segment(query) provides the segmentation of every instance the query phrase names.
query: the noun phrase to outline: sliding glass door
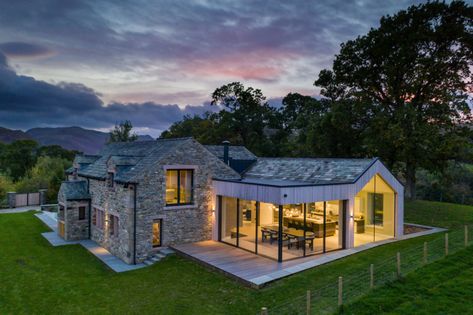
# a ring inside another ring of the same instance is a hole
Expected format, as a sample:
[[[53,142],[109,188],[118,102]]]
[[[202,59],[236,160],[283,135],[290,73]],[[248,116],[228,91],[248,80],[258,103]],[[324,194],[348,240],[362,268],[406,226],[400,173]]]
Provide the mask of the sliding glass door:
[[[289,204],[282,206],[266,203],[221,196],[219,200],[220,208],[219,213],[220,241],[236,246],[251,252],[277,260],[287,260],[326,252],[343,248],[344,240],[344,226],[346,211],[346,202],[338,200],[333,201],[293,204]]]

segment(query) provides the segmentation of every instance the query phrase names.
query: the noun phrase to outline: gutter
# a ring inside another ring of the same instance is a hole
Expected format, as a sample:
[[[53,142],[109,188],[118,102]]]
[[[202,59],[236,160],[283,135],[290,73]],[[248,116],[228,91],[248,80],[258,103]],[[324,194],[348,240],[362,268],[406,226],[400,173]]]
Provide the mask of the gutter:
[[[137,265],[136,264],[136,220],[137,214],[136,216],[136,211],[137,197],[136,199],[137,193],[137,184],[134,184],[134,197],[133,203],[134,201],[133,208],[133,231],[133,264]]]
[[[88,213],[88,239],[91,239],[91,215],[92,211],[91,206],[91,198],[89,198],[88,205],[89,210]],[[90,197],[90,181],[87,177],[87,192],[89,195]]]

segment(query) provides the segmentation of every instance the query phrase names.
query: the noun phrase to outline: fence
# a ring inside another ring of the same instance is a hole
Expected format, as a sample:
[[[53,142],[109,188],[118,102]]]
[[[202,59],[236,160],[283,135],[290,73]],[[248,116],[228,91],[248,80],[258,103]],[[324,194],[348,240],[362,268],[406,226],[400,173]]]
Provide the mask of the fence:
[[[411,246],[399,251],[394,256],[384,259],[382,263],[372,264],[367,264],[365,268],[354,271],[347,275],[342,275],[325,286],[314,290],[308,290],[304,295],[294,298],[287,302],[271,307],[262,307],[260,314],[332,314],[336,312],[343,306],[353,301],[372,290],[383,285],[397,280],[401,277],[427,264],[438,260],[448,255],[458,251],[470,245],[469,238],[469,232],[472,226],[465,225],[464,227],[441,234],[436,238],[428,242]]]
[[[11,208],[27,206],[32,206],[44,204],[46,203],[46,190],[40,190],[39,192],[29,193],[19,193],[11,192],[7,193],[7,197],[8,207]]]

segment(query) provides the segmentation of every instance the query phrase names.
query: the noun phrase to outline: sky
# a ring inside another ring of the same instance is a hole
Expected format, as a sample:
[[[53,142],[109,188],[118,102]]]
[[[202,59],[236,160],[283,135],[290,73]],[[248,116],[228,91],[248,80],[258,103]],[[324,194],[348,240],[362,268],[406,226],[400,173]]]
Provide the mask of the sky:
[[[131,120],[138,133],[157,137],[164,130],[187,114],[199,114],[216,108],[210,105],[210,95],[217,88],[227,83],[238,81],[245,85],[260,88],[271,103],[276,105],[290,92],[317,96],[318,90],[312,85],[321,69],[330,68],[341,43],[367,33],[371,27],[377,27],[381,16],[395,13],[421,1],[387,0],[215,1],[155,1],[95,0],[91,1],[61,0],[0,1],[0,126],[24,130],[34,127],[80,126],[86,128],[107,131],[116,123],[126,119]]]

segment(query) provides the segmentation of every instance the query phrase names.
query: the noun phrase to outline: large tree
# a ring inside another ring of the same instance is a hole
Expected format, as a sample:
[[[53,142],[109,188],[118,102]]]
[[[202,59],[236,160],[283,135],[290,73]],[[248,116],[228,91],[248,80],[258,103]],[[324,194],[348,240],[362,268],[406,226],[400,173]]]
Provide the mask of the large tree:
[[[366,111],[367,124],[364,132],[365,144],[370,153],[379,156],[391,166],[400,168],[406,180],[408,197],[415,198],[416,170],[420,167],[431,170],[439,170],[446,166],[446,161],[457,156],[460,146],[465,143],[463,123],[471,121],[468,92],[472,92],[473,44],[473,8],[461,1],[455,1],[448,4],[441,2],[431,2],[411,7],[392,16],[383,17],[378,28],[370,30],[368,34],[342,44],[340,52],[334,59],[332,70],[322,70],[314,85],[321,87],[321,94],[332,100],[352,100]]]
[[[132,142],[137,140],[138,139],[138,135],[134,133],[132,133],[133,126],[131,122],[129,120],[125,120],[120,123],[115,125],[114,129],[110,131],[109,137],[109,141],[110,143],[115,142]]]
[[[28,170],[32,168],[36,162],[37,158],[37,152],[39,147],[36,141],[30,140],[19,140],[7,145],[5,145],[3,149],[0,153],[0,170],[8,175],[15,181],[22,177],[26,174]]]
[[[271,151],[271,144],[265,132],[265,127],[271,127],[272,120],[274,119],[275,110],[268,103],[261,90],[250,87],[247,88],[239,82],[234,82],[220,87],[215,90],[212,95],[212,105],[216,105],[221,107],[220,111],[211,117],[216,123],[217,132],[235,144],[240,144],[244,145],[257,154],[266,154]]]

